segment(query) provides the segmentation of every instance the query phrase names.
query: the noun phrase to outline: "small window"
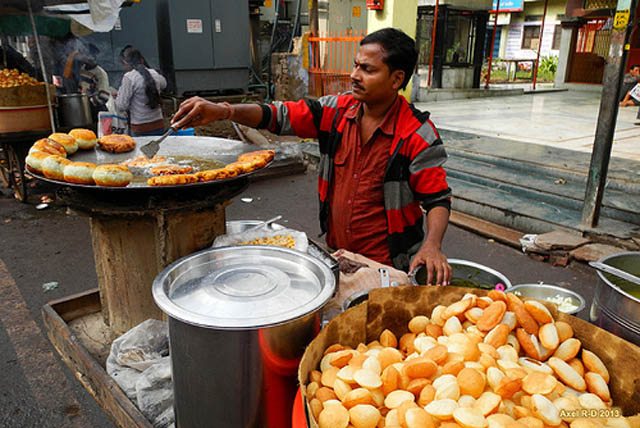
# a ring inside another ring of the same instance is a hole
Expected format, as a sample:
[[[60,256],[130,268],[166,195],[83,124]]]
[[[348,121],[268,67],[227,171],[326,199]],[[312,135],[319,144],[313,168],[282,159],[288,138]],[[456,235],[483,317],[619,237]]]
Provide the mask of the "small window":
[[[555,27],[553,37],[552,45],[551,49],[554,50],[559,50],[560,48],[561,41],[562,27],[561,25],[555,25]]]
[[[525,26],[523,32],[523,36],[521,48],[524,49],[531,49],[533,50],[537,49],[539,40],[540,30],[541,26]]]

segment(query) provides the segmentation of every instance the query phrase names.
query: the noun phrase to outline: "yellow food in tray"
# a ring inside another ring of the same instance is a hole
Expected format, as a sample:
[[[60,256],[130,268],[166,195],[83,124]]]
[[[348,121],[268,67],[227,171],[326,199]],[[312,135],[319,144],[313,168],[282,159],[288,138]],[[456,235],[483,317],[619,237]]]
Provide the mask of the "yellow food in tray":
[[[259,238],[248,241],[244,241],[239,243],[238,245],[257,245],[276,246],[288,248],[293,249],[295,246],[295,240],[293,236],[289,235],[274,235],[276,236]]]

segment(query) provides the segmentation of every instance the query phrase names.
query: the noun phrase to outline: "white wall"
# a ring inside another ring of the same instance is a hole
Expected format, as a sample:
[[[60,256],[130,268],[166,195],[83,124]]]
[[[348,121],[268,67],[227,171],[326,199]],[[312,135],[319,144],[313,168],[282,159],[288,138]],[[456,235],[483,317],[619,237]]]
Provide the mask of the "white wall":
[[[522,49],[523,30],[524,26],[540,26],[542,23],[541,18],[544,12],[544,0],[525,0],[523,12],[512,13],[510,17],[510,24],[508,30],[506,45],[504,47],[504,54],[500,57],[511,59],[535,59],[538,51],[531,49]],[[559,50],[551,50],[555,27],[561,23],[558,17],[565,14],[567,0],[549,0],[546,15],[541,50],[541,57],[550,56],[559,56]],[[539,21],[529,21],[525,22],[526,17],[531,17],[536,16],[540,17]]]
[[[562,28],[562,34],[560,52],[558,64],[554,85],[557,87],[563,87],[567,80],[568,75],[569,61],[571,50],[571,40],[572,40],[574,31],[578,31],[574,27]]]
[[[504,59],[536,59],[536,51],[534,50],[521,48],[525,23],[521,22],[511,23],[508,29],[507,40],[504,53]],[[545,23],[542,42],[541,57],[550,56],[548,55],[558,56],[560,50],[551,50],[553,41],[555,26],[560,24],[560,21],[546,19]],[[535,22],[527,22],[526,25],[541,25],[541,21]]]

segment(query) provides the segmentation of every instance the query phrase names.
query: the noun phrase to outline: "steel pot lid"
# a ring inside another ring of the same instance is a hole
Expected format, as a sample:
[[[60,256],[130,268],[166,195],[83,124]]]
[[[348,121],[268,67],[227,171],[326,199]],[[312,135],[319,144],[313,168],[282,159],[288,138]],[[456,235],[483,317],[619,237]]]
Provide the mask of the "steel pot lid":
[[[280,247],[264,246],[237,246],[207,249],[178,260],[162,271],[154,281],[152,289],[154,298],[159,307],[170,317],[194,325],[208,328],[237,330],[261,328],[285,323],[311,313],[322,307],[335,291],[335,280],[332,271],[321,261],[304,253]]]

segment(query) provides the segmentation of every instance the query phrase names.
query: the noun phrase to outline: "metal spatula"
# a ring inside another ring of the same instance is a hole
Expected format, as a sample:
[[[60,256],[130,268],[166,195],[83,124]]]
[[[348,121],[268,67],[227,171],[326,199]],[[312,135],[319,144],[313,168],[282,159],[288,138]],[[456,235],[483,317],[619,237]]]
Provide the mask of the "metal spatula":
[[[170,135],[177,131],[174,127],[169,127],[165,133],[159,138],[148,143],[140,148],[143,154],[148,158],[153,158],[158,151],[160,147],[160,143],[166,139]]]

